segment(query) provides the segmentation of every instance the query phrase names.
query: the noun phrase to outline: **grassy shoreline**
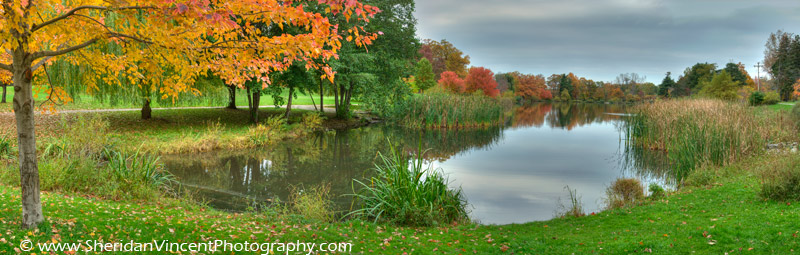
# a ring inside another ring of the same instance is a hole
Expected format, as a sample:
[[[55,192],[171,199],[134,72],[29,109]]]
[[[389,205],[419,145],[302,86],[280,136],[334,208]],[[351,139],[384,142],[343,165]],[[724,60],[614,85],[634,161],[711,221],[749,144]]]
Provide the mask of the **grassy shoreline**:
[[[770,201],[757,197],[759,182],[747,167],[775,161],[775,156],[763,156],[725,169],[715,168],[706,170],[712,173],[734,173],[733,177],[720,174],[718,180],[707,185],[689,187],[658,201],[645,202],[638,206],[606,211],[580,218],[561,218],[548,221],[505,225],[468,225],[422,228],[398,227],[354,220],[337,223],[323,223],[294,218],[280,218],[254,213],[230,214],[170,199],[146,202],[114,201],[48,192],[42,196],[47,222],[34,232],[17,228],[20,218],[18,189],[0,185],[0,204],[4,205],[0,211],[0,220],[4,223],[0,230],[0,251],[13,251],[22,240],[45,242],[55,240],[61,243],[91,239],[148,241],[166,239],[178,242],[200,242],[211,239],[229,240],[233,242],[279,240],[318,242],[353,242],[355,254],[384,253],[459,254],[476,252],[480,254],[603,253],[625,253],[652,252],[657,254],[746,252],[784,254],[792,252],[800,243],[800,229],[795,223],[800,214],[800,204]],[[85,218],[77,215],[93,215]]]

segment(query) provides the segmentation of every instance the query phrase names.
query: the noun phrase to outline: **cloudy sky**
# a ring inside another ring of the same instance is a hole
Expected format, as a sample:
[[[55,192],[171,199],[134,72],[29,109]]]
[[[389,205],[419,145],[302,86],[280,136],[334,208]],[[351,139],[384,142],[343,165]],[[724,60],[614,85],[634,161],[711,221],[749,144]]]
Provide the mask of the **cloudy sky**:
[[[800,1],[795,0],[493,0],[417,0],[418,36],[437,40],[446,39],[471,57],[472,65],[487,67],[497,72],[519,71],[525,73],[546,74],[574,72],[578,75],[597,80],[612,81],[618,74],[634,72],[647,76],[648,81],[659,84],[667,71],[680,75],[685,68],[699,62],[710,62],[722,65],[731,61],[746,63],[752,76],[756,73],[754,65],[763,59],[764,45],[769,34],[780,29],[800,34]]]

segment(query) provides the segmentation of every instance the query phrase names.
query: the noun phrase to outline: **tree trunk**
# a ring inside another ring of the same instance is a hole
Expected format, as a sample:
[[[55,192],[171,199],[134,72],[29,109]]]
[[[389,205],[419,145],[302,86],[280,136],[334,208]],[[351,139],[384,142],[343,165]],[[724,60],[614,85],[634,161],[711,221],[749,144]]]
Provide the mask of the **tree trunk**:
[[[247,88],[246,93],[248,101],[248,109],[252,109],[252,100],[251,95],[250,91],[251,92],[250,88]]]
[[[293,96],[294,88],[293,86],[290,86],[286,109],[285,116],[284,116],[287,121],[288,121],[289,116],[291,109]]]
[[[229,97],[229,99],[228,106],[225,108],[230,109],[237,109],[236,100],[236,87],[233,85],[228,85]]]
[[[258,112],[260,105],[260,91],[255,89],[252,93],[252,102],[250,106],[250,109],[251,121],[253,124],[257,124],[259,120],[258,119]]]
[[[338,118],[339,115],[339,95],[338,90],[339,90],[336,84],[335,85],[334,83],[332,88],[334,93],[334,105],[335,113]]]
[[[151,118],[151,116],[152,110],[150,106],[150,98],[145,98],[144,100],[143,107],[141,111],[141,119],[146,120],[152,119]]]
[[[0,103],[6,103],[7,91],[8,84],[2,84],[3,89],[2,94],[2,99],[0,99],[1,100]]]
[[[320,97],[320,106],[319,111],[324,113],[324,93],[323,82],[321,79],[319,83],[320,87],[320,91],[319,89]]]
[[[28,54],[23,50],[19,49],[14,52],[13,61],[13,81],[15,94],[13,98],[13,105],[18,136],[19,164],[22,205],[22,228],[34,228],[44,220],[40,197],[40,191],[39,174],[36,153],[35,124],[34,113],[34,102],[31,83],[32,79],[31,63],[26,60]]]
[[[309,96],[312,102],[312,106],[313,104],[316,112],[318,109],[312,94],[309,90],[308,92]]]

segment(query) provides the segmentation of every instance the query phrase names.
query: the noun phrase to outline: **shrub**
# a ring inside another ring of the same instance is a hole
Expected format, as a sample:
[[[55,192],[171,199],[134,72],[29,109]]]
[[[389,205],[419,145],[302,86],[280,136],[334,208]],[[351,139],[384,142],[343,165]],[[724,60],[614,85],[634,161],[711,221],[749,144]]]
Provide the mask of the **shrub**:
[[[252,144],[259,146],[266,146],[272,144],[273,142],[282,140],[286,134],[285,130],[286,122],[284,118],[279,116],[268,117],[265,124],[259,124],[255,126],[250,128],[248,132],[248,137]]]
[[[649,186],[650,198],[654,200],[660,199],[664,197],[665,197],[666,193],[664,189],[659,185],[655,183],[651,183]]]
[[[577,190],[570,189],[568,185],[564,189],[568,191],[569,200],[569,204],[565,205],[559,197],[558,206],[556,212],[556,217],[562,218],[567,217],[580,217],[585,216],[585,214],[581,200],[581,196],[578,196]]]
[[[607,196],[606,201],[608,209],[613,209],[620,208],[634,204],[644,198],[644,191],[642,183],[638,179],[628,178],[621,178],[613,182],[611,186],[607,188],[606,193]]]
[[[780,96],[777,92],[773,91],[770,91],[765,94],[764,101],[763,103],[767,105],[772,105],[776,104],[780,102]]]
[[[322,129],[323,118],[321,114],[317,112],[309,112],[302,116],[301,124],[300,135],[303,136],[310,133]]]
[[[423,167],[423,152],[420,145],[415,158],[411,161],[402,150],[397,150],[390,144],[391,152],[390,157],[379,154],[383,165],[376,165],[377,176],[372,178],[368,182],[354,181],[361,189],[359,193],[351,195],[360,200],[363,207],[348,214],[400,225],[419,226],[429,226],[469,221],[468,214],[466,210],[467,202],[460,188],[450,190],[448,177],[439,169],[433,169],[432,166]]]
[[[748,99],[750,105],[755,106],[762,105],[764,102],[765,94],[762,92],[758,91],[751,93]]]
[[[800,200],[800,158],[794,155],[790,156],[790,158],[779,159],[776,163],[777,165],[761,171],[762,184],[760,194],[763,198],[781,201],[796,201]]]
[[[292,189],[292,195],[290,198],[293,210],[298,214],[302,216],[306,219],[322,222],[331,222],[333,219],[333,204],[331,200],[330,189],[330,185],[322,185],[307,189],[297,188],[296,187]]]

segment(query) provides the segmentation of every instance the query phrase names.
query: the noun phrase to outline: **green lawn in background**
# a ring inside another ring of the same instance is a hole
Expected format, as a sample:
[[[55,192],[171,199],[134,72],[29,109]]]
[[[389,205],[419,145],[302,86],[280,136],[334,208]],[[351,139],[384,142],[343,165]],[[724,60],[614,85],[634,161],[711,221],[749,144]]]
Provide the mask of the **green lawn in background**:
[[[81,94],[70,103],[57,107],[58,110],[80,110],[103,109],[127,109],[129,108],[136,109],[143,107],[139,104],[125,103],[112,105],[107,102],[102,102],[89,95]],[[150,106],[154,108],[183,107],[223,107],[227,106],[227,97],[221,102],[213,102],[213,100],[200,100],[196,102],[192,102],[172,104],[161,104],[155,101]],[[293,99],[293,105],[319,105],[319,94],[312,94],[313,98],[313,104],[310,95],[298,93],[297,98]],[[7,112],[12,110],[13,88],[8,87],[7,103],[0,105],[0,112]],[[238,106],[246,108],[248,104],[245,90],[237,90],[236,102]],[[261,106],[271,106],[275,105],[272,96],[266,95],[261,97]],[[47,94],[42,91],[36,94],[35,97],[37,104],[42,102],[47,98]],[[334,105],[334,96],[325,96],[324,101],[325,105]],[[284,91],[282,95],[285,100],[288,96],[288,91]],[[358,104],[354,100],[353,104]]]

